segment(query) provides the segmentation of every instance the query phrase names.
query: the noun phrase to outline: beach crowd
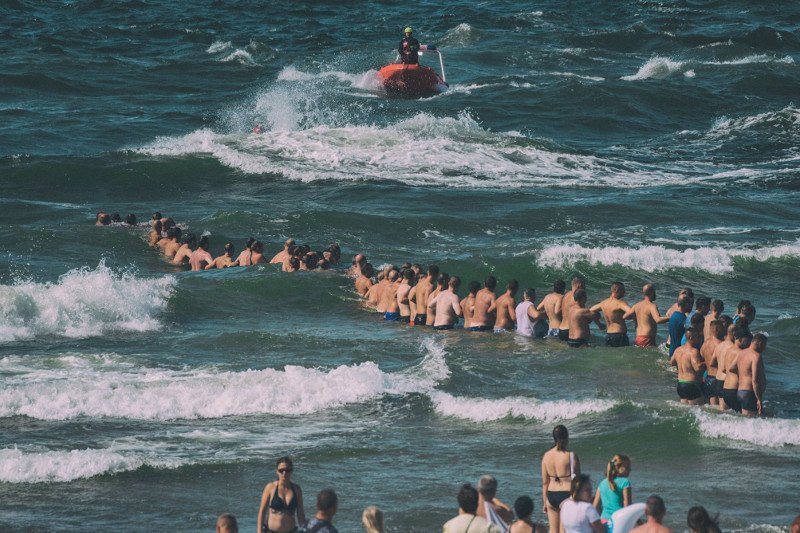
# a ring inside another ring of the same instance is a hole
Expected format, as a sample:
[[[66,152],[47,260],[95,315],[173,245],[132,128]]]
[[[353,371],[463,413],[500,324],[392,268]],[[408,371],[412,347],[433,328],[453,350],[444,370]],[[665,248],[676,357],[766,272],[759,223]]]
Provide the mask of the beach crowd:
[[[555,280],[551,291],[538,301],[535,288],[525,288],[518,302],[519,282],[509,279],[498,296],[496,277],[489,275],[483,282],[469,281],[463,299],[459,294],[462,279],[441,271],[435,263],[424,269],[420,264],[384,265],[377,272],[364,254],[356,254],[345,273],[353,278],[354,288],[366,308],[378,313],[383,321],[439,331],[460,328],[470,332],[515,333],[530,338],[548,338],[579,349],[590,345],[592,323],[605,333],[605,346],[616,348],[630,346],[627,321],[635,323],[635,347],[656,348],[658,325],[667,324],[670,364],[677,367],[677,393],[681,403],[696,405],[707,403],[750,416],[762,415],[766,382],[763,357],[768,337],[749,331],[757,311],[750,301],[740,300],[734,316],[726,315],[723,301],[695,295],[691,288],[683,288],[664,316],[656,305],[656,288],[651,283],[643,286],[641,300],[630,306],[624,299],[627,290],[622,282],[612,282],[608,297],[589,307],[585,278],[575,275],[568,292],[564,280]],[[533,519],[535,503],[528,495],[519,496],[511,507],[497,498],[498,482],[492,475],[482,476],[475,487],[465,483],[457,493],[458,515],[443,525],[443,533],[593,533],[608,533],[615,513],[633,504],[630,481],[631,461],[626,455],[616,454],[608,463],[605,474],[595,490],[589,476],[581,472],[579,457],[568,449],[569,439],[567,428],[560,425],[553,430],[554,446],[541,457],[542,508],[547,517],[547,527]],[[175,265],[184,265],[194,271],[272,263],[285,272],[330,270],[340,263],[342,249],[334,243],[319,251],[290,239],[268,261],[262,242],[249,237],[238,256],[233,243],[226,243],[220,256],[210,254],[210,237],[185,234],[173,219],[156,212],[149,223],[147,242]],[[306,521],[301,487],[291,481],[293,462],[288,456],[276,461],[276,480],[264,487],[257,519],[258,533],[336,533],[333,521],[338,509],[338,497],[331,488],[318,492],[314,517]],[[632,530],[637,533],[666,533],[671,531],[661,524],[667,508],[661,497],[652,494],[644,505],[645,521]],[[702,506],[695,506],[687,512],[687,527],[693,533],[719,533],[717,522]],[[384,517],[380,509],[371,506],[364,510],[362,521],[366,533],[384,532]],[[217,518],[217,532],[238,532],[236,517],[227,513]],[[122,224],[121,217],[102,212],[97,214],[96,225]],[[127,215],[124,225],[137,226],[135,215]],[[800,533],[800,515],[791,526],[792,533]]]

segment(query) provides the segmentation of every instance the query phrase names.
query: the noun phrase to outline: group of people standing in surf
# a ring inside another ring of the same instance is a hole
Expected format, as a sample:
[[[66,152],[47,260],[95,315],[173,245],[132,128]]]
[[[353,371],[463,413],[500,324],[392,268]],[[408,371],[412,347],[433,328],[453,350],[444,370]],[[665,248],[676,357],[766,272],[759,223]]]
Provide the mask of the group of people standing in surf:
[[[551,292],[537,302],[535,288],[526,288],[518,302],[519,282],[509,280],[502,295],[496,295],[497,279],[489,275],[482,284],[476,281],[469,282],[466,297],[459,297],[460,278],[440,271],[438,265],[430,265],[425,272],[419,264],[385,265],[377,275],[364,254],[356,254],[348,272],[355,280],[355,290],[365,301],[365,305],[376,310],[387,321],[406,323],[411,326],[427,326],[437,330],[451,330],[463,319],[463,328],[472,332],[514,332],[529,337],[549,337],[564,341],[572,348],[588,347],[591,339],[590,327],[593,322],[605,333],[605,346],[617,348],[630,345],[626,320],[635,322],[635,345],[642,348],[656,347],[658,324],[668,324],[670,364],[678,368],[677,392],[681,402],[696,405],[707,403],[750,416],[763,414],[763,395],[766,388],[763,355],[768,339],[763,333],[752,334],[749,327],[757,311],[750,301],[741,301],[734,316],[724,315],[724,304],[721,300],[695,296],[690,288],[682,289],[673,305],[663,316],[656,305],[656,287],[651,284],[644,284],[642,300],[632,305],[625,302],[626,289],[622,282],[612,282],[608,298],[591,306],[587,304],[586,280],[580,276],[573,277],[569,292],[563,279],[555,281]]]

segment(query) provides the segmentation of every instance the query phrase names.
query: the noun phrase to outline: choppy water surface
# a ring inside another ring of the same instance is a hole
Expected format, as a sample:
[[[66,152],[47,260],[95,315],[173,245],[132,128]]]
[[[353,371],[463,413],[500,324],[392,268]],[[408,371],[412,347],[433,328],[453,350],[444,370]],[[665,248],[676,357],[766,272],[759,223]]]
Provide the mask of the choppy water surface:
[[[456,2],[401,5],[378,2],[189,3],[14,2],[0,6],[0,29],[4,44],[0,84],[0,529],[74,530],[78,527],[194,531],[211,528],[217,514],[230,510],[252,529],[263,484],[272,479],[274,458],[289,453],[297,459],[296,479],[310,496],[327,485],[340,492],[340,529],[356,532],[364,505],[380,505],[392,531],[434,531],[455,512],[455,488],[489,471],[499,477],[502,500],[528,493],[541,502],[538,463],[554,423],[567,424],[585,469],[597,480],[615,452],[632,456],[634,499],[656,492],[667,500],[669,526],[683,530],[687,508],[698,503],[720,514],[725,530],[775,531],[799,512],[781,493],[797,493],[800,458],[799,338],[800,258],[800,112],[797,101],[800,11],[795,4],[759,5],[743,2],[602,2],[588,5]],[[434,262],[465,280],[514,277],[544,293],[556,278],[586,274],[592,302],[605,296],[609,282],[623,280],[633,301],[644,282],[656,283],[663,311],[682,285],[724,300],[729,310],[746,297],[759,308],[755,328],[769,333],[767,399],[776,417],[753,421],[675,404],[673,375],[660,352],[633,349],[568,351],[562,344],[497,335],[442,334],[388,325],[360,309],[347,279],[338,273],[284,275],[267,266],[194,274],[175,271],[145,245],[142,229],[92,226],[99,209],[148,217],[157,208],[197,233],[210,232],[213,251],[256,235],[274,252],[288,235],[318,247],[339,241],[347,256],[364,250],[373,262]],[[376,69],[392,60],[399,30],[407,24],[444,52],[451,91],[422,101],[385,100],[376,94]],[[264,135],[249,134],[255,122],[266,126]]]

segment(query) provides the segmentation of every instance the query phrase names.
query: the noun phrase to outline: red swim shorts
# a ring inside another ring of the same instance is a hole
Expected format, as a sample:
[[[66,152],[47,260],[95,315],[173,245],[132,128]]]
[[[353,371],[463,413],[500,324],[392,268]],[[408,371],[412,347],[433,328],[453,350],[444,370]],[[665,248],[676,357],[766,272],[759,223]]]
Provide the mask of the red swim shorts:
[[[650,347],[654,347],[656,346],[654,338],[646,336],[637,336],[635,340],[635,346],[643,348]]]

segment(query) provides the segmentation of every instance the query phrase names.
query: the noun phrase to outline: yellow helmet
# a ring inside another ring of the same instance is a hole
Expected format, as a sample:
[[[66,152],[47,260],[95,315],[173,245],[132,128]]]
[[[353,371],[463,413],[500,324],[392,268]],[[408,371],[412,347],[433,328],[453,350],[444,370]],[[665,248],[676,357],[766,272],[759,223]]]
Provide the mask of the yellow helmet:
[[[405,27],[404,32],[405,33],[413,33],[413,29],[410,27]]]

